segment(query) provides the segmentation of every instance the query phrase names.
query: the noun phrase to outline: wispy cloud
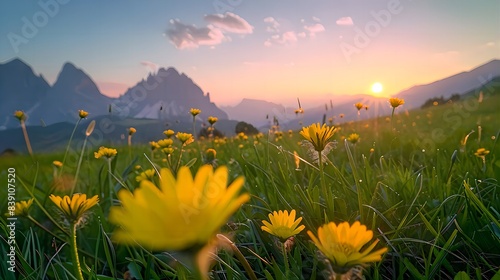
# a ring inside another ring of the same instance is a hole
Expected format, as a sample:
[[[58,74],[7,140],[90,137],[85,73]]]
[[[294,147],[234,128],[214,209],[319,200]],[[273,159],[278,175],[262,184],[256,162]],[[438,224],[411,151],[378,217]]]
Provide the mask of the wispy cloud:
[[[315,37],[316,33],[324,32],[325,31],[325,27],[320,23],[314,23],[316,24],[308,25],[304,26],[304,29],[308,31],[310,37]]]
[[[194,25],[188,25],[181,22],[177,19],[173,20],[170,20],[171,27],[166,32],[166,34],[169,38],[172,43],[179,49],[190,49],[197,48],[201,45],[213,46],[222,43],[225,37],[221,30],[216,28],[212,26],[203,27],[199,28]]]
[[[298,35],[293,31],[288,31],[281,34],[276,34],[272,36],[264,42],[265,47],[269,47],[273,45],[289,45],[293,44],[298,41]]]
[[[179,19],[174,19],[170,20],[170,25],[165,34],[176,48],[181,49],[195,49],[202,45],[210,46],[213,47],[225,41],[232,41],[226,34],[230,33],[239,34],[251,34],[253,31],[253,27],[246,20],[235,14],[227,12],[223,15],[219,14],[206,15],[204,18],[209,24],[205,27],[199,27],[182,23]]]
[[[340,18],[336,21],[337,26],[338,25],[343,26],[350,26],[354,24],[352,18],[350,17],[342,17]]]
[[[279,32],[279,29],[280,25],[278,21],[272,17],[266,17],[265,19],[264,17],[264,22],[268,24],[266,28],[266,31],[272,33]]]
[[[220,29],[224,32],[240,34],[251,34],[253,31],[253,26],[249,24],[246,20],[235,14],[227,12],[223,15],[219,14],[206,15],[204,18],[207,22]]]

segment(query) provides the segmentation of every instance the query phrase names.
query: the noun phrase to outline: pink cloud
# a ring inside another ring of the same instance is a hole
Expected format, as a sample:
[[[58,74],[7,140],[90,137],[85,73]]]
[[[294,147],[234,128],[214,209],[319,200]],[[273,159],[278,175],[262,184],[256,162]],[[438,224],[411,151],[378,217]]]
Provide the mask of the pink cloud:
[[[318,23],[308,26],[304,26],[304,30],[305,28],[309,33],[310,37],[314,37],[316,33],[324,32],[325,30],[324,26],[322,24]]]
[[[239,16],[230,12],[226,12],[224,15],[220,14],[216,14],[206,15],[204,18],[207,22],[220,29],[224,32],[234,33],[239,34],[249,34],[253,33],[253,27],[245,20]]]
[[[349,26],[353,25],[353,21],[351,17],[342,17],[340,18],[336,21],[337,26],[338,25],[343,26]]]

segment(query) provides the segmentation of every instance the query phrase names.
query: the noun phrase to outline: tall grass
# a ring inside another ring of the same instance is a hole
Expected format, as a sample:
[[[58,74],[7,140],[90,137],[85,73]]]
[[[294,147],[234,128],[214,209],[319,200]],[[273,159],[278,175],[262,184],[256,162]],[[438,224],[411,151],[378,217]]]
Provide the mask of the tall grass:
[[[498,94],[461,119],[459,127],[446,121],[447,110],[466,109],[462,103],[412,111],[407,114],[396,114],[388,122],[384,118],[340,125],[343,129],[333,137],[340,143],[329,155],[322,172],[307,156],[307,152],[298,142],[303,138],[296,132],[276,140],[272,137],[227,138],[224,143],[205,140],[183,147],[176,143],[175,160],[183,152],[181,163],[196,171],[204,162],[200,156],[209,147],[217,150],[217,164],[229,166],[231,180],[241,175],[246,177],[245,189],[252,195],[251,201],[243,206],[221,231],[232,237],[233,244],[251,267],[257,279],[324,279],[328,277],[328,265],[304,232],[296,236],[293,251],[285,254],[270,235],[260,230],[261,222],[273,210],[296,209],[306,228],[313,231],[326,222],[361,221],[390,249],[382,261],[366,268],[364,274],[367,279],[456,279],[488,279],[500,276],[500,154],[500,147],[496,144],[500,127],[498,111],[491,108],[500,102]],[[147,168],[168,168],[166,157],[161,151],[150,152],[150,146],[135,144],[130,147],[132,158],[119,155],[130,152],[128,146],[118,147],[118,156],[110,163],[92,157],[97,147],[82,150],[82,165],[68,166],[63,170],[70,175],[79,172],[78,189],[90,196],[109,190],[106,202],[94,208],[93,218],[78,233],[78,246],[84,278],[93,279],[190,279],[190,274],[178,252],[159,252],[116,244],[111,241],[114,226],[107,221],[110,202],[117,205],[116,190],[123,188],[132,190],[138,187],[135,177]],[[66,194],[70,189],[55,188],[51,162],[61,158],[63,153],[38,155],[36,164],[28,155],[0,161],[0,181],[6,182],[6,167],[15,167],[17,178],[16,200],[35,198],[36,203],[30,211],[33,220],[19,216],[16,226],[17,273],[9,273],[5,253],[0,256],[0,279],[74,279],[69,245],[63,242],[64,231],[47,197],[52,193]],[[219,252],[209,274],[212,279],[248,279],[248,266],[227,249]],[[461,142],[471,130],[476,129],[479,115],[482,120],[482,136],[462,146]],[[4,216],[0,219],[1,251],[8,252],[6,221]],[[362,138],[354,149],[341,140],[353,130]],[[484,162],[473,154],[480,147],[490,151]],[[295,165],[293,151],[298,151],[300,159],[299,169]],[[7,199],[2,188],[0,199],[1,205],[6,205]]]

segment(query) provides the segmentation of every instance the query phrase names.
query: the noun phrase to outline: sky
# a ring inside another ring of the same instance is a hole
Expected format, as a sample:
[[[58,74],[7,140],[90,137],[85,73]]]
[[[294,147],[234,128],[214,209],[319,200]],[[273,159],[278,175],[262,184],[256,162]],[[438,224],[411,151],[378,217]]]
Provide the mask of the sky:
[[[173,67],[189,76],[218,105],[235,105],[245,98],[261,99],[292,106],[299,97],[304,107],[313,107],[312,103],[352,94],[376,94],[390,96],[414,85],[428,83],[476,67],[500,56],[500,0],[474,1],[463,0],[431,1],[391,0],[332,0],[316,1],[294,0],[233,0],[97,1],[53,0],[25,1],[5,0],[0,2],[0,64],[18,57],[29,64],[37,74],[43,74],[49,84],[53,84],[64,63],[70,61],[91,76],[103,94],[116,97],[160,67]],[[378,81],[384,87],[380,93],[372,93],[371,86]]]

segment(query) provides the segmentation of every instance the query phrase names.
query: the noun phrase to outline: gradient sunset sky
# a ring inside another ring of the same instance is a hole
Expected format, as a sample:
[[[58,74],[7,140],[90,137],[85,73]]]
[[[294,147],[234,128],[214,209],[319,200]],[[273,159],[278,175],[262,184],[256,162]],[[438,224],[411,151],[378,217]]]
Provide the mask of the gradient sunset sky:
[[[0,1],[0,63],[4,63],[17,57],[31,65],[36,73],[42,74],[52,85],[65,62],[70,61],[90,75],[104,94],[115,97],[160,67],[174,67],[194,80],[219,105],[234,105],[245,97],[273,101],[288,105],[295,104],[297,96],[306,103],[338,95],[369,93],[371,85],[376,82],[383,83],[383,95],[390,95],[417,84],[428,83],[462,71],[466,71],[494,59],[500,58],[500,1],[414,1],[406,0],[334,1],[274,0],[144,1],[84,1],[58,0],[22,1]]]

